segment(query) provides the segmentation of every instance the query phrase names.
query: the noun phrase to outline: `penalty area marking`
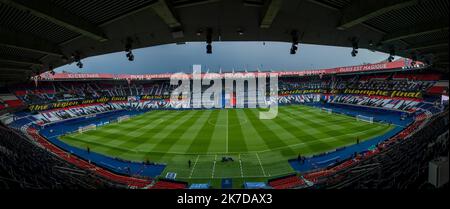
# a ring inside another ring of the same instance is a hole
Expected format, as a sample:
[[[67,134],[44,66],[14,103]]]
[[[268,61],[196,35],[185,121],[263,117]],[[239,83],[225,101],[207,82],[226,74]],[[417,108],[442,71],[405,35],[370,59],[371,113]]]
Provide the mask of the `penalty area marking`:
[[[214,178],[215,170],[216,165],[217,155],[215,155],[214,162],[213,162],[212,177],[210,178]]]
[[[239,154],[239,162],[241,175],[242,179],[244,177],[243,172],[242,162],[241,159],[241,154]]]
[[[261,169],[265,178],[266,174],[261,161],[259,156],[257,152],[256,155],[256,156],[259,162]]]
[[[190,174],[189,177],[191,180],[193,173],[193,172],[198,161],[200,155],[197,155],[196,161],[195,161]]]

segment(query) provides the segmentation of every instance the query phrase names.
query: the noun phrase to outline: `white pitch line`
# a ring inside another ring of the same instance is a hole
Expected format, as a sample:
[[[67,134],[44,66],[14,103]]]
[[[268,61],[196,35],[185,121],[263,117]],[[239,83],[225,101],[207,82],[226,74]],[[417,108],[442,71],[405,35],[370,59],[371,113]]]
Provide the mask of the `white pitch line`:
[[[241,177],[243,178],[244,177],[243,172],[243,170],[241,158],[241,154],[239,154],[239,159],[240,167]]]
[[[318,140],[307,142],[302,142],[288,145],[271,149],[262,150],[258,151],[249,151],[245,154],[254,153],[262,153],[280,150],[286,149],[292,147],[303,145],[315,144],[325,142],[332,142],[337,140],[335,136],[331,137],[321,138],[322,139]],[[131,149],[122,148],[122,150],[126,150],[135,152],[150,153],[154,153],[173,154],[177,154],[182,155],[186,154],[197,155],[212,155],[219,154],[217,155],[226,154],[239,154],[239,152],[230,152],[226,153],[222,152],[217,152],[197,153],[175,152],[171,152],[153,151],[149,152],[145,150],[141,150]],[[364,131],[348,133],[347,134],[339,135],[340,136],[356,136],[362,134],[381,128],[381,126],[376,127],[364,130]],[[87,142],[86,140],[78,139],[78,140],[83,142]],[[347,144],[348,145],[354,144],[352,143],[354,142]]]
[[[228,126],[228,110],[226,110],[226,125],[227,123],[226,128],[226,153],[228,153],[228,139],[229,141],[228,136],[228,131],[229,133]]]
[[[197,155],[196,161],[195,162],[192,168],[189,178],[191,178],[193,174],[193,172],[198,161],[200,155]]]
[[[259,162],[261,168],[264,176],[266,176],[266,174],[262,164],[259,156],[257,152],[256,154],[257,158]]]
[[[217,155],[215,155],[213,166],[212,173],[212,177],[210,178],[214,178],[215,170],[216,163]]]

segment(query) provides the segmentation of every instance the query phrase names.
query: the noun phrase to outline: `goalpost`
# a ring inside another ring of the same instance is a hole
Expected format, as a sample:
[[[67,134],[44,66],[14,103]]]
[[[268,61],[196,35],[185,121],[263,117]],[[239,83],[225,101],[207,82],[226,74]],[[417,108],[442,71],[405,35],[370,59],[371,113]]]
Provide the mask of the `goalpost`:
[[[321,111],[324,112],[329,113],[327,114],[332,114],[332,109],[326,108],[321,108]]]
[[[117,118],[117,121],[120,122],[130,119],[130,116],[128,115],[123,115],[125,116],[121,116]]]
[[[357,121],[362,121],[370,123],[373,123],[373,117],[365,116],[361,115],[357,115],[356,118]]]
[[[81,127],[79,127],[78,130],[79,133],[82,133],[87,131],[96,129],[96,125],[94,124],[92,124],[87,126]]]

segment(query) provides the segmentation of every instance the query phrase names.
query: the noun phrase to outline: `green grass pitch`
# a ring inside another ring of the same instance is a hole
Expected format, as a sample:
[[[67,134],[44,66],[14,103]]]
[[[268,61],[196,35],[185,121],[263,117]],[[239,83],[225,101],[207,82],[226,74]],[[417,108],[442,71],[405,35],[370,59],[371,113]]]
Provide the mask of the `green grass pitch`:
[[[177,180],[192,182],[211,183],[213,187],[220,187],[220,179],[225,178],[234,178],[234,185],[241,185],[243,181],[262,181],[279,176],[294,173],[287,160],[294,158],[300,154],[305,156],[324,152],[355,143],[357,136],[362,141],[384,134],[394,127],[383,124],[362,122],[348,116],[323,112],[319,109],[301,105],[280,106],[278,116],[272,120],[262,120],[258,119],[259,109],[183,110],[154,110],[122,122],[106,125],[87,132],[61,136],[61,140],[71,145],[82,148],[89,147],[91,151],[128,160],[141,161],[146,160],[168,164],[161,176],[165,176],[167,172],[173,172],[177,174]],[[234,162],[220,162],[223,156],[233,157]],[[188,160],[192,161],[192,167],[188,167]]]

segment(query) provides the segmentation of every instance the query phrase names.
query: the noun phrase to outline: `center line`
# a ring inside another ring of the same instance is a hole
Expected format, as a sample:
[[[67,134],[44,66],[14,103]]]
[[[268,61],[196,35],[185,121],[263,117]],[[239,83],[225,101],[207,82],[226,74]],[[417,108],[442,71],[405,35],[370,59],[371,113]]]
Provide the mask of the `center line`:
[[[228,110],[226,110],[226,125],[227,123],[226,128],[226,153],[228,153]]]

